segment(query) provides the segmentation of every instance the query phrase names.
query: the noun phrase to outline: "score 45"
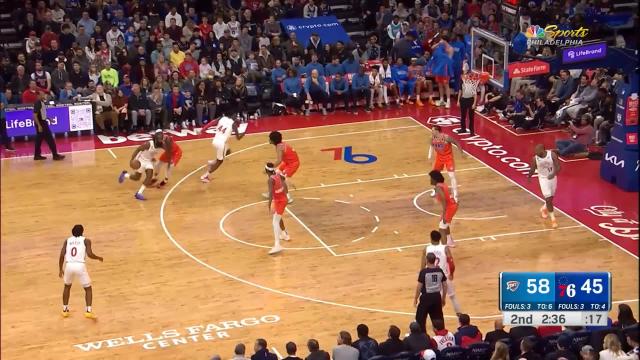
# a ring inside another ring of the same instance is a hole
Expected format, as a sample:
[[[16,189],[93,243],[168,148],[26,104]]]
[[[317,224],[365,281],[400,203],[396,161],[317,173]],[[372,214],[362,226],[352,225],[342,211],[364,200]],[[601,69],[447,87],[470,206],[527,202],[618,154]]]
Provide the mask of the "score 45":
[[[594,278],[596,279],[588,279],[584,282],[580,288],[580,290],[586,294],[601,294],[604,290],[602,279]],[[572,283],[568,284],[558,284],[560,298],[566,296],[573,299],[576,295],[576,284]]]
[[[354,154],[351,146],[341,147],[329,148],[321,149],[321,151],[332,152],[334,153],[334,160],[342,160],[349,163],[356,164],[368,164],[377,161],[377,157],[375,155],[371,154],[358,153]]]

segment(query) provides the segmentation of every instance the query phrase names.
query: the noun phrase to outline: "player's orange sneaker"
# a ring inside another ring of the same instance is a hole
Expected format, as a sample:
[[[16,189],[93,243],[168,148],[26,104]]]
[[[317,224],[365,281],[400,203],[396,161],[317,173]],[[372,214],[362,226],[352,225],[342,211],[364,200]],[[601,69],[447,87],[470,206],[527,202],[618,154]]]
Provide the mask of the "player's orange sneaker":
[[[551,224],[552,224],[552,228],[556,229],[558,228],[558,224],[556,220],[553,220]]]
[[[540,211],[541,217],[544,219],[548,218],[548,211],[545,206],[544,208],[541,208]]]
[[[419,107],[423,107],[424,105],[420,98],[419,97],[416,101],[416,105]]]
[[[97,316],[92,312],[85,312],[84,314],[85,318],[92,319],[97,319]]]

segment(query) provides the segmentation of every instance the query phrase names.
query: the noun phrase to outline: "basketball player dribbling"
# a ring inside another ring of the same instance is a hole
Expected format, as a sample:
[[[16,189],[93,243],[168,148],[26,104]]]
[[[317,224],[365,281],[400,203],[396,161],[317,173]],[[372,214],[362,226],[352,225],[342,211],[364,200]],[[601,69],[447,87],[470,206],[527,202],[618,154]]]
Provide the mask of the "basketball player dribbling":
[[[431,183],[434,187],[435,197],[442,206],[442,212],[439,225],[439,230],[443,238],[446,237],[448,246],[455,247],[454,241],[450,232],[450,225],[455,214],[457,212],[458,206],[457,202],[451,195],[448,188],[444,182],[444,178],[440,171],[436,170],[432,170],[429,174]]]
[[[265,171],[269,178],[268,181],[268,205],[269,213],[272,214],[272,221],[274,236],[274,246],[269,252],[270,255],[276,254],[282,251],[283,249],[280,244],[280,240],[290,241],[290,238],[285,228],[285,227],[282,217],[288,203],[288,188],[284,176],[276,172],[276,166],[272,163],[267,163],[265,167]]]
[[[83,236],[84,229],[82,225],[75,225],[72,230],[72,236],[65,241],[61,250],[59,261],[59,277],[64,279],[63,300],[63,308],[62,317],[70,317],[69,302],[71,288],[74,278],[78,277],[85,291],[86,310],[84,316],[90,319],[97,319],[96,315],[92,311],[92,293],[91,280],[87,271],[85,263],[85,256],[102,262],[103,258],[94,254],[91,245],[91,241]]]
[[[289,179],[296,173],[300,165],[298,154],[292,146],[282,141],[282,134],[277,131],[272,131],[269,135],[269,142],[274,145],[276,149],[277,160],[274,163],[278,173],[283,176],[288,185],[295,187],[291,183]],[[289,193],[287,193],[288,202],[291,203],[293,200]],[[263,196],[267,197],[266,192]]]
[[[453,280],[453,276],[455,271],[455,263],[450,248],[446,245],[441,243],[442,236],[439,231],[433,230],[430,234],[430,238],[431,244],[426,246],[425,252],[422,255],[420,270],[425,267],[427,262],[426,257],[428,253],[433,253],[436,257],[436,265],[443,271],[447,278],[447,295],[450,299],[456,313],[457,314],[462,313],[459,303],[457,302]]]
[[[557,175],[560,170],[560,163],[556,154],[556,153],[550,150],[546,150],[542,144],[538,144],[535,148],[535,154],[530,166],[530,170],[528,174],[528,182],[536,170],[537,170],[540,187],[543,196],[545,200],[545,204],[539,210],[543,219],[550,218],[553,229],[558,227],[554,212],[553,199],[554,198],[557,186]]]
[[[216,171],[224,161],[225,157],[229,155],[231,151],[228,147],[228,141],[232,133],[235,132],[237,140],[240,140],[246,133],[238,131],[239,122],[229,117],[229,113],[225,112],[223,116],[216,122],[216,133],[213,139],[212,143],[216,152],[216,159],[208,161],[207,171],[199,178],[204,183],[209,183],[210,181],[209,175]],[[212,121],[204,126],[200,131],[204,131],[213,126],[214,122]]]
[[[164,151],[159,158],[155,165],[153,182],[155,183],[160,172],[162,165],[166,165],[165,172],[165,177],[158,185],[159,188],[164,186],[168,183],[172,168],[176,166],[179,162],[182,156],[182,150],[176,141],[175,142],[171,136],[164,134],[163,137],[163,147]],[[157,131],[162,132],[161,129]]]
[[[435,150],[435,158],[432,169],[441,172],[446,168],[450,180],[454,198],[458,202],[457,180],[455,174],[455,163],[452,148],[452,144],[456,146],[460,151],[461,155],[465,156],[461,146],[455,139],[443,133],[441,127],[437,125],[432,127],[432,136],[430,144],[428,158],[431,159],[433,151]],[[436,194],[432,194],[433,197]]]
[[[132,174],[131,174],[125,170],[122,171],[118,179],[119,183],[123,183],[126,178],[137,182],[141,177],[143,172],[145,174],[145,178],[139,190],[135,193],[134,197],[139,200],[146,200],[143,194],[145,189],[153,184],[154,173],[156,158],[155,158],[160,149],[162,149],[164,145],[163,140],[163,135],[162,131],[158,131],[153,135],[153,139],[139,146],[133,153],[130,162],[130,167],[136,171]]]

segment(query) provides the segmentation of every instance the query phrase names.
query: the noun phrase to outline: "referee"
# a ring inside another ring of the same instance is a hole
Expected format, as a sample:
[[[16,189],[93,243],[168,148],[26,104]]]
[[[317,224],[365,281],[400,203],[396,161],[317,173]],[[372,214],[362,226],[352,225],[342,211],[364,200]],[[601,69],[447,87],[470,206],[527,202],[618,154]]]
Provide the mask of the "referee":
[[[427,316],[431,317],[432,325],[435,319],[444,319],[442,308],[444,308],[447,291],[446,276],[443,271],[439,267],[435,265],[436,261],[436,256],[432,253],[427,253],[426,258],[427,266],[420,271],[414,299],[414,303],[417,308],[415,319],[420,325],[423,332],[426,332],[426,324]]]
[[[461,126],[457,134],[463,134],[470,133],[473,137],[474,133],[474,115],[477,97],[477,85],[470,79],[469,66],[466,62],[463,65],[463,73],[461,76],[461,89],[458,93],[458,104],[461,114],[460,118],[461,122]],[[468,116],[469,125],[468,130],[466,122],[467,116]]]
[[[53,155],[53,160],[62,160],[66,157],[58,153],[54,137],[49,127],[46,115],[45,96],[43,92],[39,90],[38,93],[38,99],[34,105],[34,121],[36,129],[34,160],[46,160],[46,157],[41,155],[41,150],[42,140],[46,141]]]

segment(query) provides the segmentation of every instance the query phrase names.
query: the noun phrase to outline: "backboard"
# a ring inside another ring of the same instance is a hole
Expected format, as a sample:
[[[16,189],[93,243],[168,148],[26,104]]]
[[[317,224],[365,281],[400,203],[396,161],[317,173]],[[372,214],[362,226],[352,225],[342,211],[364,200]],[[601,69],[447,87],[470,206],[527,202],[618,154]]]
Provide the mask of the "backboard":
[[[490,32],[479,28],[471,27],[471,44],[472,44],[470,64],[471,70],[475,72],[487,72],[489,75],[489,83],[502,89],[506,88],[506,85],[508,80],[506,76],[508,65],[508,52],[509,46],[508,42],[496,34]]]

